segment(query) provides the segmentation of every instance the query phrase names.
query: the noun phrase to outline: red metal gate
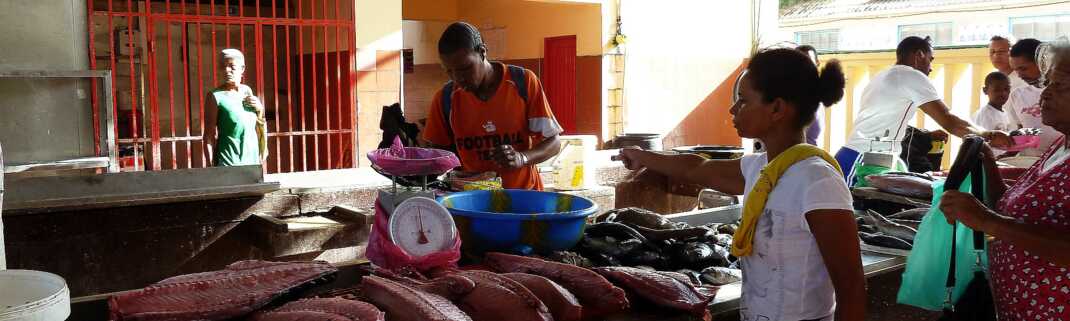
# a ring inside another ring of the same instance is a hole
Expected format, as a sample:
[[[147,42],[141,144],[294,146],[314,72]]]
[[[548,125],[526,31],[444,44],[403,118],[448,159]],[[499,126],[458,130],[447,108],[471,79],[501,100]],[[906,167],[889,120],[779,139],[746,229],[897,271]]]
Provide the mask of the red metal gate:
[[[204,97],[219,84],[219,51],[224,48],[237,48],[246,55],[245,83],[251,87],[267,108],[269,158],[264,165],[268,172],[290,172],[354,167],[356,151],[354,8],[351,0],[89,0],[88,11],[90,69],[109,69],[113,72],[116,134],[123,170],[155,170],[206,167],[202,141],[204,125]],[[98,92],[92,93],[95,122],[100,117]]]
[[[577,89],[576,74],[576,35],[545,38],[544,59],[545,63],[543,80],[546,94],[553,112],[566,134],[573,134],[576,130],[576,95]]]

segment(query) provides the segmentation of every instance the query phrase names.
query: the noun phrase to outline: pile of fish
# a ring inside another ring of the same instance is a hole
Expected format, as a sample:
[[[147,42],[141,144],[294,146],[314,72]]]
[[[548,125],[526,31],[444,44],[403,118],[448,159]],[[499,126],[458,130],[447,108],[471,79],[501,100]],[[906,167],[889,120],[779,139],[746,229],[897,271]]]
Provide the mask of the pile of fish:
[[[564,252],[556,252],[549,256],[550,260],[587,267],[612,266],[628,266],[651,271],[672,271],[683,275],[693,282],[711,285],[722,285],[740,281],[740,270],[729,268],[737,260],[728,252],[737,224],[714,224],[692,227],[685,223],[673,223],[661,215],[641,208],[623,208],[609,211],[596,219],[596,223],[587,226],[583,238],[572,250]]]
[[[158,320],[223,320],[245,315],[303,288],[330,280],[338,270],[325,262],[271,262],[250,260],[233,263],[223,270],[178,276],[164,280],[139,290],[125,292],[109,298],[110,319],[114,321],[139,320],[147,321]]]
[[[907,250],[912,249],[914,239],[921,221],[929,210],[929,208],[916,208],[885,216],[868,209],[857,221],[860,239],[866,244],[889,248]]]
[[[933,177],[928,175],[915,173],[903,172],[890,172],[882,174],[871,175],[864,177],[868,184],[881,191],[898,195],[927,200],[931,199],[933,195],[932,189]]]
[[[109,301],[112,320],[217,320],[240,319],[259,321],[305,320],[328,321],[554,321],[596,320],[629,309],[635,299],[655,306],[709,319],[708,307],[717,289],[701,285],[678,273],[650,271],[628,267],[603,267],[590,269],[536,258],[488,252],[479,270],[442,270],[426,275],[407,270],[374,269],[355,287],[322,293],[317,297],[288,302],[295,289],[308,287],[336,273],[336,269],[323,262],[301,262],[291,263],[256,261],[237,262],[224,270],[176,277],[139,290],[116,295]]]
[[[429,275],[408,271],[374,270],[371,275],[364,277],[359,287],[330,294],[369,302],[382,310],[389,321],[415,321],[419,320],[482,321],[510,320],[521,321],[564,321],[597,320],[632,308],[632,300],[641,300],[655,306],[705,318],[709,316],[707,308],[717,289],[692,283],[684,276],[624,267],[587,268],[535,258],[498,253],[487,253],[480,266],[470,266],[465,269],[436,271]]]

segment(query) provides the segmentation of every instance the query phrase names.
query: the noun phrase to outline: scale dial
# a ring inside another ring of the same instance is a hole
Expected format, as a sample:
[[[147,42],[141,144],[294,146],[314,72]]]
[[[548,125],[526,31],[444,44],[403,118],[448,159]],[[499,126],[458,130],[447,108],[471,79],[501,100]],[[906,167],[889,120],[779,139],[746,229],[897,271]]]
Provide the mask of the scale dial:
[[[456,236],[456,230],[453,219],[446,208],[434,200],[426,197],[413,197],[404,201],[396,207],[389,220],[389,232],[392,241],[408,254],[415,257],[423,256],[449,248]]]

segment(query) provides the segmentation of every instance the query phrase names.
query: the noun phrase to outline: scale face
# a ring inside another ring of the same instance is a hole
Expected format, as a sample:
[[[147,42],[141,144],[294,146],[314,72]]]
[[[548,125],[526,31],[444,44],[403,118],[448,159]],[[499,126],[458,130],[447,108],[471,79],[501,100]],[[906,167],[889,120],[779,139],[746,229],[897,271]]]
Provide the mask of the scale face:
[[[394,209],[389,220],[389,233],[393,242],[411,256],[418,257],[446,249],[450,246],[456,235],[456,230],[453,219],[446,208],[433,199],[425,197],[412,197],[402,202]]]

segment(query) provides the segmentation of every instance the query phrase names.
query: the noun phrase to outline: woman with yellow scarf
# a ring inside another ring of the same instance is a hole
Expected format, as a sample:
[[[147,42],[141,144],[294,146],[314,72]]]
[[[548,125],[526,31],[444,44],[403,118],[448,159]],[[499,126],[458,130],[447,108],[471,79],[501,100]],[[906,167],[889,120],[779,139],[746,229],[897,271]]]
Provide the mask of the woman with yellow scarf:
[[[620,151],[626,167],[633,170],[646,168],[678,180],[696,183],[724,192],[744,196],[743,219],[730,251],[740,259],[743,272],[743,290],[741,302],[741,318],[746,321],[761,320],[777,321],[822,320],[851,321],[864,319],[867,299],[851,196],[834,158],[819,148],[805,143],[804,130],[812,123],[819,104],[830,106],[843,98],[845,79],[838,61],[829,61],[820,73],[808,56],[793,49],[772,49],[757,53],[749,63],[746,75],[742,79],[740,98],[731,108],[732,120],[739,136],[762,140],[767,151],[732,160],[708,160],[695,155],[666,155],[632,148]]]

